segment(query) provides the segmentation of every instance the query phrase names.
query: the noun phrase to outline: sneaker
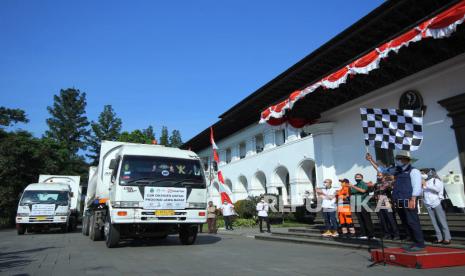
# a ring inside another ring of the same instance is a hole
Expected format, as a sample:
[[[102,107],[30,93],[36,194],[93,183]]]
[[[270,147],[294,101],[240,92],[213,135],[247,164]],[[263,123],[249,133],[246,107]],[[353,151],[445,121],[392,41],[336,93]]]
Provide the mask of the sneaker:
[[[327,237],[331,236],[331,232],[328,230],[327,230],[321,234],[323,235],[321,236]]]
[[[360,236],[357,238],[364,240],[368,239],[368,237],[366,236]]]
[[[334,229],[331,233],[331,237],[338,237],[339,235],[339,233],[335,230]]]
[[[417,252],[422,252],[426,251],[425,248],[426,247],[413,246],[407,249],[405,249],[405,251],[414,253]]]

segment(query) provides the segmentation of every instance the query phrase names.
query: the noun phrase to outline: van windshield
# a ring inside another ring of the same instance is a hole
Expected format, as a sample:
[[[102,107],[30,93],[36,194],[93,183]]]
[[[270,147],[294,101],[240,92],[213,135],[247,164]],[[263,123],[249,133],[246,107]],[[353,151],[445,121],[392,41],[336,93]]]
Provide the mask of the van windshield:
[[[199,160],[173,158],[161,157],[133,156],[124,156],[121,167],[119,183],[122,185],[148,185],[156,183],[164,184],[175,183],[204,184],[205,180],[201,165]]]
[[[52,204],[67,205],[69,197],[69,192],[65,191],[44,191],[28,190],[23,193],[20,203],[21,205],[34,204]]]

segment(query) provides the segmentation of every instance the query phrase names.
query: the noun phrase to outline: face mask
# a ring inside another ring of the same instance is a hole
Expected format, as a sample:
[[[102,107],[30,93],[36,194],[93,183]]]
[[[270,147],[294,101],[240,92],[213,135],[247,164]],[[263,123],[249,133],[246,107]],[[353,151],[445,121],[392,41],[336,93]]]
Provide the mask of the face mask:
[[[356,182],[359,183],[363,180],[361,179],[355,179]]]
[[[425,180],[429,177],[427,176],[429,175],[425,174],[420,175],[423,177],[421,178]]]
[[[402,161],[400,160],[396,160],[396,162],[395,162],[397,166],[403,166],[404,165]]]

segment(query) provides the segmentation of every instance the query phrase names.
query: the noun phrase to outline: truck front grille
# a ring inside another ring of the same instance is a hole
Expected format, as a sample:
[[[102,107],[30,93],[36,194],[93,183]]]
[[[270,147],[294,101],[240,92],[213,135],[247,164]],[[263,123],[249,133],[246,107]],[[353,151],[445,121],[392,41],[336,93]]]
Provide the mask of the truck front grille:
[[[29,217],[29,222],[53,222],[54,218],[53,216],[41,216],[37,217]]]

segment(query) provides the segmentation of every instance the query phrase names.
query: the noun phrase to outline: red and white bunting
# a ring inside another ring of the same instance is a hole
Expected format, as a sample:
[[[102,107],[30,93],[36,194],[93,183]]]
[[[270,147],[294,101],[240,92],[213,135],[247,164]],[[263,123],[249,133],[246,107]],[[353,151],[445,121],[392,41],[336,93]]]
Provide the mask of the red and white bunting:
[[[264,110],[261,114],[260,123],[267,123],[271,125],[279,125],[285,122],[290,122],[290,119],[286,118],[286,111],[292,109],[295,103],[320,87],[327,89],[335,89],[346,82],[349,75],[353,76],[359,74],[367,74],[371,71],[379,68],[381,60],[388,57],[391,52],[397,53],[401,48],[408,47],[411,43],[415,43],[428,38],[439,39],[449,37],[452,33],[456,31],[457,26],[463,23],[465,19],[465,0],[462,0],[457,4],[435,16],[423,22],[417,26],[402,34],[388,42],[383,44],[351,63],[342,67],[338,70],[321,79],[321,80],[293,93],[285,100]],[[295,125],[302,125],[303,119],[301,123]]]

